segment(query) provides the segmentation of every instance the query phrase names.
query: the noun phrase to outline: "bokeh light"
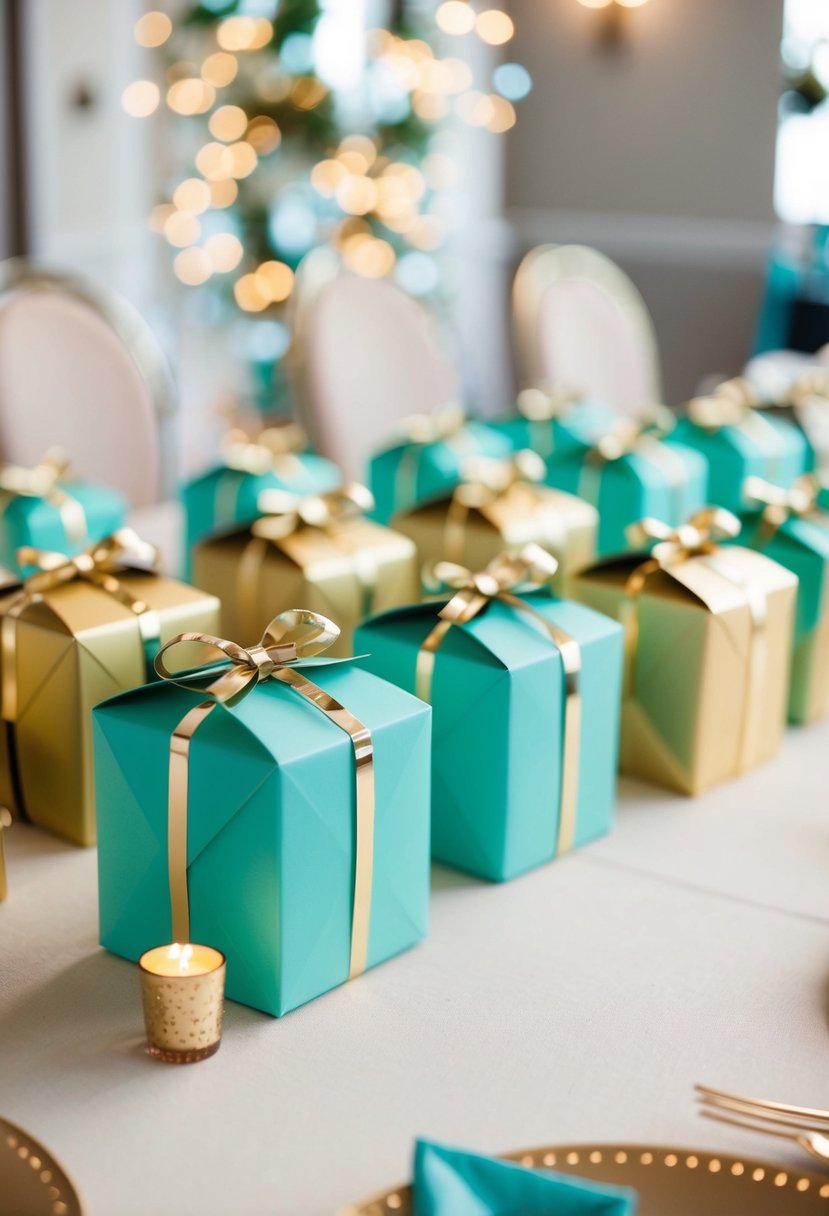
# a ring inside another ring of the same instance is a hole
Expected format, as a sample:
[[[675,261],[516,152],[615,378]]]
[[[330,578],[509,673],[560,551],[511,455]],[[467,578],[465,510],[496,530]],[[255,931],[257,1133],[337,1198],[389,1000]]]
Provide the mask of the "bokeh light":
[[[287,264],[275,260],[271,260],[261,264],[257,269],[254,276],[257,289],[269,302],[280,303],[287,299],[293,289],[294,281],[294,273]]]
[[[136,23],[134,29],[134,36],[137,43],[145,48],[155,48],[161,46],[169,38],[173,28],[171,19],[166,13],[159,11],[151,11],[144,14]]]
[[[239,63],[234,55],[221,51],[212,54],[205,59],[202,65],[200,74],[203,80],[217,88],[226,86],[234,80],[238,72]]]
[[[202,284],[210,278],[212,269],[209,257],[203,249],[194,246],[183,250],[176,255],[173,263],[174,273],[179,280],[189,286],[197,286]]]
[[[458,36],[468,33],[475,27],[476,20],[475,13],[471,5],[464,0],[446,0],[438,8],[435,17],[438,27],[446,34]]]
[[[232,206],[238,196],[238,187],[236,181],[232,177],[208,182],[210,193],[211,207],[215,209],[222,209]]]
[[[210,109],[215,100],[215,90],[213,86],[198,77],[189,77],[174,82],[167,91],[167,103],[172,110],[181,115],[189,116],[204,113]]]
[[[166,218],[164,225],[164,235],[170,244],[179,247],[184,247],[195,244],[198,240],[201,232],[201,225],[196,216],[188,212],[180,211],[175,211]]]
[[[154,82],[146,80],[138,80],[133,82],[124,89],[121,100],[123,109],[132,117],[147,117],[155,111],[160,101],[160,92],[158,87]]]
[[[218,273],[226,273],[236,268],[242,260],[244,250],[241,242],[235,234],[224,232],[214,234],[204,243],[204,251],[208,258],[212,270]]]
[[[511,39],[514,33],[514,26],[510,17],[503,10],[489,9],[478,13],[475,23],[476,32],[483,41],[491,45],[502,45]]]
[[[511,62],[498,65],[493,72],[493,84],[498,93],[511,102],[515,102],[523,99],[529,94],[532,88],[532,79],[529,72],[523,65]]]
[[[279,146],[282,136],[276,121],[268,116],[257,116],[250,121],[245,132],[245,137],[247,141],[254,149],[259,156],[267,155],[275,150]]]
[[[210,117],[208,125],[210,132],[216,139],[228,142],[240,139],[245,132],[248,124],[248,119],[244,110],[236,105],[224,105],[217,108]]]
[[[189,178],[181,182],[176,188],[173,194],[173,202],[178,209],[196,214],[204,212],[211,204],[211,193],[209,185],[203,180],[199,178]]]

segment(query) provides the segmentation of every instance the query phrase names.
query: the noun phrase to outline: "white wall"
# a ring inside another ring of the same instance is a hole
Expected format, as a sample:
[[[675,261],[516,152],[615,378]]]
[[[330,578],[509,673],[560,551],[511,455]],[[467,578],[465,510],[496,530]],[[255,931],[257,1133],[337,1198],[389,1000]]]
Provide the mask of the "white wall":
[[[125,84],[147,72],[148,59],[130,36],[134,21],[147,6],[140,0],[25,0],[27,148],[31,201],[30,232],[33,256],[51,266],[81,270],[145,307],[156,288],[153,261],[155,244],[146,222],[156,189],[152,165],[153,125],[126,116],[119,102]],[[78,88],[87,88],[93,101],[86,109],[74,104]]]
[[[603,14],[570,0],[511,0],[517,33],[509,54],[528,66],[536,83],[532,95],[520,104],[518,125],[509,135],[504,204],[515,235],[514,256],[543,241],[579,241],[600,247],[633,274],[654,312],[665,364],[667,396],[675,401],[690,395],[698,379],[712,370],[735,373],[747,353],[761,292],[765,260],[773,233],[773,173],[783,0],[650,0],[644,7],[627,11],[627,43],[615,54],[599,49],[593,36]]]
[[[0,260],[9,256],[11,249],[9,226],[10,220],[10,203],[8,190],[9,148],[9,135],[7,127],[9,118],[7,104],[9,85],[7,73],[6,51],[9,33],[7,26],[6,8],[0,5],[0,99],[2,99],[3,112],[0,116],[0,195]]]

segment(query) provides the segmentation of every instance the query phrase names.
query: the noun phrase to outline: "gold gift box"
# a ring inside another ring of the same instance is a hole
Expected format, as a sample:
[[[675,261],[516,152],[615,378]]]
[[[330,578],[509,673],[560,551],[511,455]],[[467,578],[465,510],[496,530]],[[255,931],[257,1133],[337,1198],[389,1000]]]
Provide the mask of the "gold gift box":
[[[286,536],[282,518],[266,516],[247,529],[208,539],[195,547],[193,561],[194,583],[221,598],[223,636],[251,639],[260,636],[264,622],[298,604],[337,621],[341,628],[340,638],[330,649],[331,656],[351,656],[354,629],[371,614],[419,601],[422,592],[415,544],[398,533],[361,517],[345,519],[329,528],[300,524]]]
[[[558,562],[558,571],[552,584],[562,590],[572,575],[588,566],[595,560],[598,514],[594,506],[571,494],[523,480],[514,480],[499,491],[481,493],[472,482],[460,486],[451,497],[430,502],[395,517],[392,526],[415,542],[421,564],[425,566],[446,558],[474,570],[483,569],[506,549],[517,549],[534,542],[554,555]]]
[[[0,804],[79,845],[93,845],[96,838],[91,710],[98,702],[146,682],[146,659],[139,615],[100,586],[78,578],[38,594],[13,620],[8,611],[19,597],[19,585],[0,591],[0,621],[3,643],[0,665],[4,710],[0,733]],[[156,614],[161,643],[188,628],[215,633],[219,625],[219,603],[215,598],[189,586],[145,571],[127,570],[116,575],[121,588]],[[12,722],[8,717],[10,680],[16,685]],[[10,663],[8,646],[15,648]]]
[[[797,578],[780,565],[749,549],[731,546],[684,559],[647,575],[637,596],[628,595],[629,580],[648,558],[636,555],[601,563],[573,579],[570,592],[580,601],[621,621],[627,627],[627,645],[620,756],[621,771],[693,796],[774,756],[785,731]]]

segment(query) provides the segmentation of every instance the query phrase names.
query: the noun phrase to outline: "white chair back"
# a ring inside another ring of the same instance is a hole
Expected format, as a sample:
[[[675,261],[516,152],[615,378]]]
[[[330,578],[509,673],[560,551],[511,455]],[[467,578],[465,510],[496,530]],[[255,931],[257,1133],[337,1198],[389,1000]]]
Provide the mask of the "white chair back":
[[[602,401],[626,415],[635,415],[650,403],[661,400],[661,379],[656,339],[650,315],[638,291],[623,271],[605,256],[588,247],[544,245],[529,252],[518,267],[513,288],[513,331],[519,375],[522,385],[544,382],[561,387],[569,387]]]
[[[49,447],[59,447],[69,457],[74,475],[121,489],[136,507],[158,501],[163,479],[161,431],[171,411],[170,376],[155,337],[137,313],[124,300],[76,278],[40,271],[20,262],[8,262],[0,268],[0,458],[15,464],[34,466]]]
[[[313,298],[301,308],[302,325],[296,336],[291,362],[304,423],[317,450],[340,465],[348,477],[363,478],[368,455],[384,443],[401,420],[414,414],[426,413],[461,398],[458,379],[450,359],[441,348],[431,318],[421,306],[389,282],[343,273],[315,287]]]

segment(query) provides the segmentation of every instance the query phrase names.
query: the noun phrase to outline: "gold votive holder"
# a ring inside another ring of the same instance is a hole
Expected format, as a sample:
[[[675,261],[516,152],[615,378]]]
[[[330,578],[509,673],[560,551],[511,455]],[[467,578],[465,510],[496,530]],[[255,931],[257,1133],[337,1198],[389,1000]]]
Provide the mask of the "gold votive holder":
[[[12,822],[11,814],[6,807],[0,805],[0,902],[6,899],[8,891],[4,846],[4,829],[8,828]]]
[[[181,1064],[197,1062],[213,1055],[220,1048],[226,966],[225,956],[219,950],[203,945],[174,943],[149,950],[139,958],[139,964],[148,1054],[163,1062]]]

